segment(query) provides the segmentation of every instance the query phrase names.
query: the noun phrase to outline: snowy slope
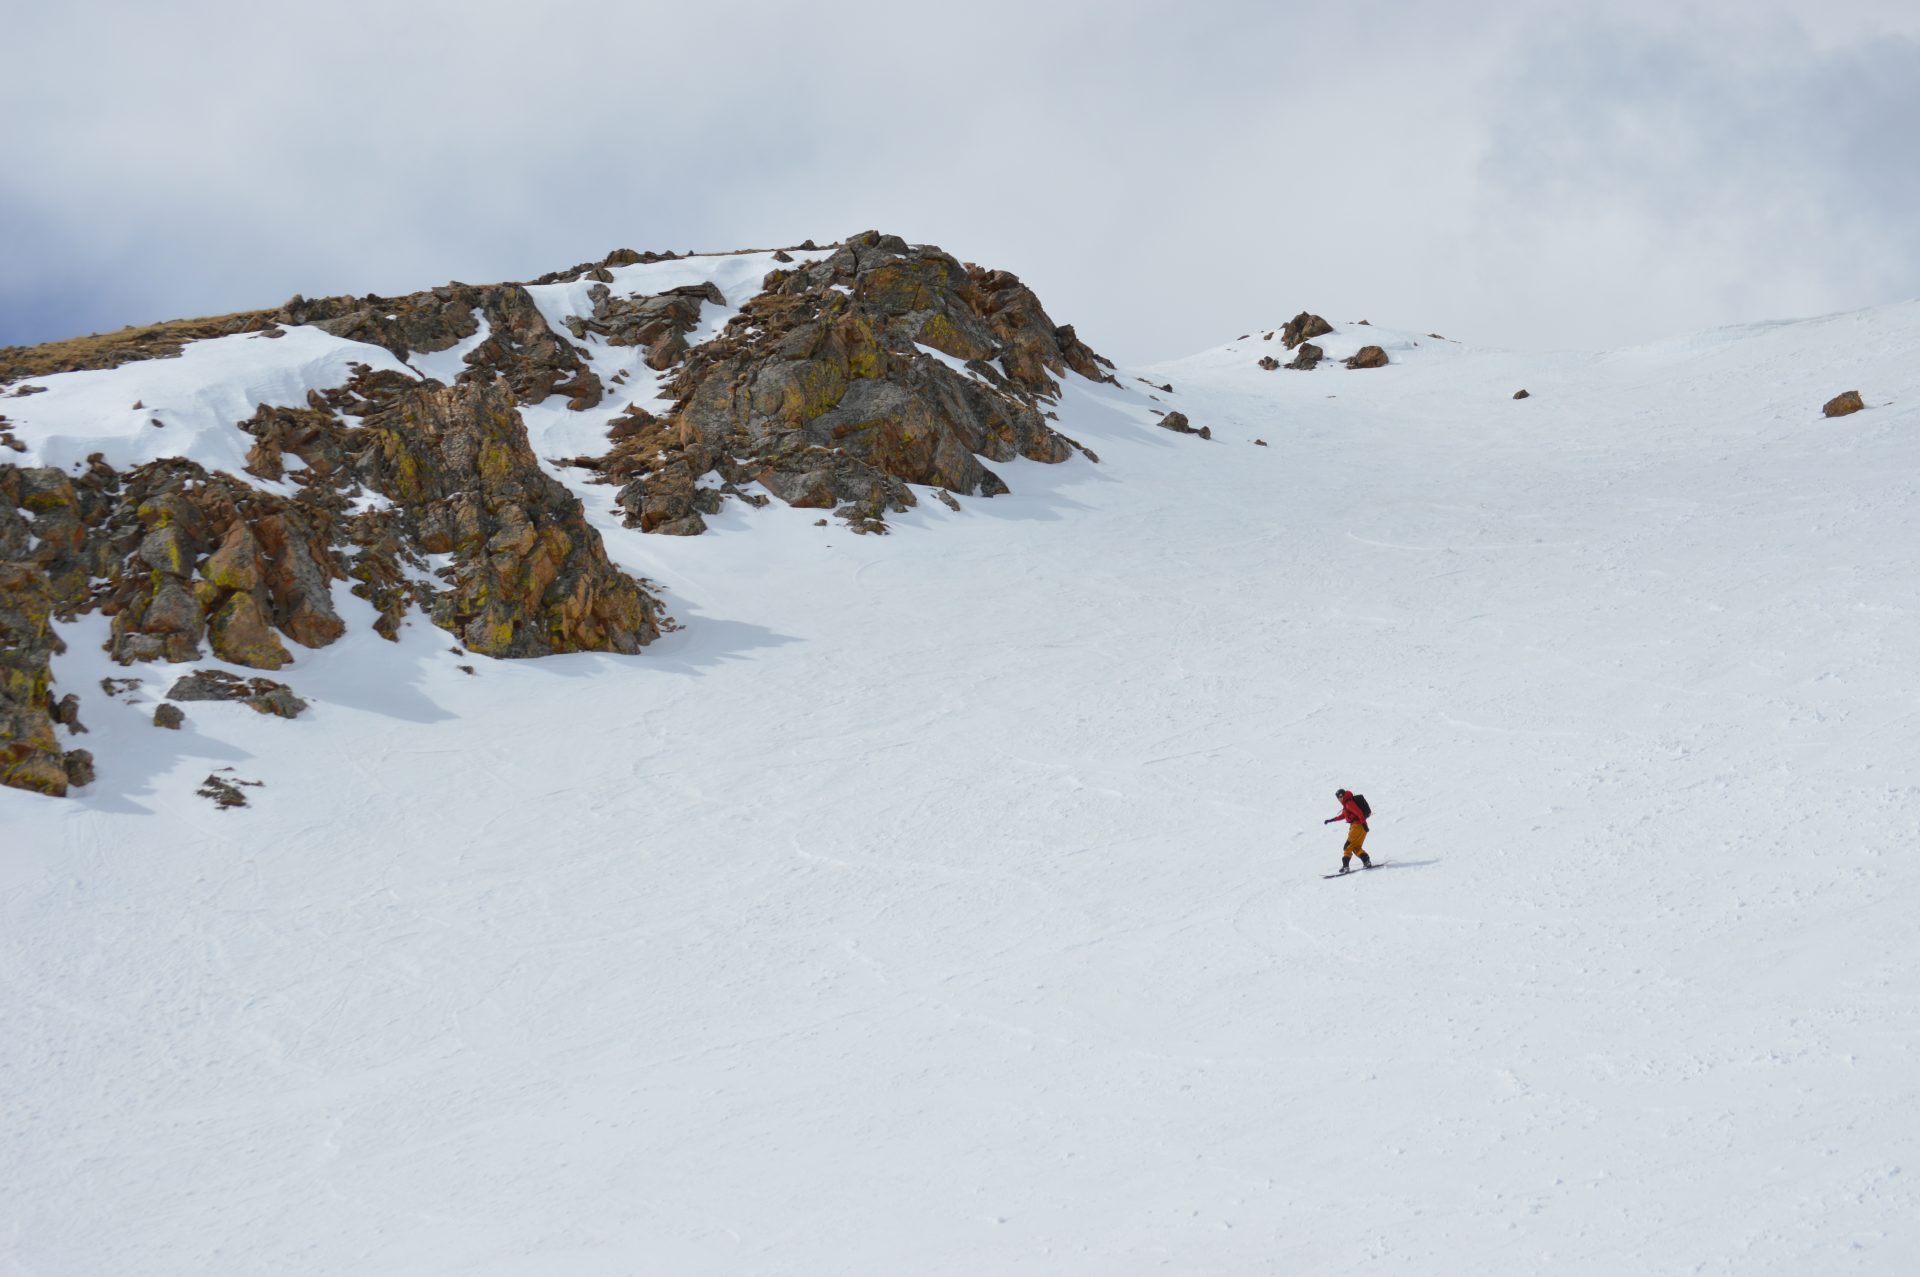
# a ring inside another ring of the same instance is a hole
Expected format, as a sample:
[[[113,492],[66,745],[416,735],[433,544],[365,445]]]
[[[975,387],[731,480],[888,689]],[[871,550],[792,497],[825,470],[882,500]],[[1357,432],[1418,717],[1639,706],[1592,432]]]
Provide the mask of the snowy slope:
[[[1149,371],[1160,399],[1073,379],[1059,424],[1102,459],[1003,467],[1013,495],[903,514],[887,538],[813,526],[817,512],[729,505],[701,538],[642,537],[608,518],[607,488],[583,488],[616,560],[662,584],[684,627],[633,657],[473,658],[421,622],[389,646],[343,589],[349,636],[281,673],[315,707],[294,723],[198,704],[179,735],[148,726],[159,673],[125,703],[89,698],[87,746],[118,765],[65,802],[0,789],[1,1273],[91,1273],[1903,1273],[1920,1250],[1920,1010],[1919,671],[1920,306],[1901,306],[1592,356],[1516,356],[1367,327],[1321,340],[1332,356],[1378,341],[1395,361],[1379,371],[1261,372],[1259,336]],[[1373,850],[1393,866],[1336,883],[1335,786],[1374,801]],[[68,629],[60,686],[88,689],[108,674],[97,616]],[[247,810],[219,813],[191,790],[216,766],[262,782]],[[560,410],[527,414],[543,456],[579,450]],[[1212,442],[1151,429],[1150,407],[1180,408]],[[1818,404],[1857,384],[1872,409],[1826,422]]]

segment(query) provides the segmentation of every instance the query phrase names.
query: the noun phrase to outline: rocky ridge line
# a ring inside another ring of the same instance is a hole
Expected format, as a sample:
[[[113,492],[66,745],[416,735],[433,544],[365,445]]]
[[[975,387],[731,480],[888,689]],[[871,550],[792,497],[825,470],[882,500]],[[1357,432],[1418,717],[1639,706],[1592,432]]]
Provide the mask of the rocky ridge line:
[[[310,390],[306,407],[263,406],[236,427],[254,437],[244,470],[254,479],[299,484],[291,497],[178,457],[117,471],[96,454],[85,473],[0,464],[0,783],[57,794],[93,775],[86,750],[61,750],[56,725],[79,731],[76,698],[54,699],[49,661],[62,647],[51,625],[96,610],[111,618],[108,652],[119,662],[220,660],[269,671],[345,632],[330,590],[341,579],[380,613],[374,629],[391,640],[413,606],[475,651],[506,658],[582,650],[634,652],[661,632],[658,600],[610,561],[575,496],[542,470],[517,409],[561,394],[575,412],[598,407],[612,390],[592,369],[593,343],[643,347],[646,366],[671,373],[672,410],[658,417],[634,403],[612,423],[606,455],[575,460],[615,484],[629,525],[666,533],[698,533],[717,504],[755,481],[794,506],[832,508],[858,531],[885,531],[884,515],[916,504],[910,484],[987,497],[1007,488],[979,459],[1063,461],[1081,447],[1047,425],[1067,371],[1111,382],[1110,364],[1049,318],[1035,295],[1013,275],[961,263],[940,250],[867,231],[821,260],[775,270],[715,341],[690,345],[703,305],[726,303],[711,284],[616,297],[613,268],[676,257],[628,250],[532,282],[593,281],[590,312],[552,328],[524,284],[448,285],[400,297],[294,298],[281,307],[0,353],[0,379],[51,375],[177,355],[189,340],[249,331],[273,339],[294,323],[384,348],[401,361],[471,343],[453,385],[359,365],[346,385]]]

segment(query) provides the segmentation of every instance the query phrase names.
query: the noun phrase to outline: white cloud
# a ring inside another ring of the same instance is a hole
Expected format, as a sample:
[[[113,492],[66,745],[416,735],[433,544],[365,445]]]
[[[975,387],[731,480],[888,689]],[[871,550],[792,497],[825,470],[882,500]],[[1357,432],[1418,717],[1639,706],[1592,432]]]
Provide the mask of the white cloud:
[[[626,246],[683,249],[775,244],[878,226],[1029,277],[1056,316],[1120,359],[1180,354],[1308,306],[1500,344],[1606,344],[1744,317],[1862,305],[1920,292],[1911,220],[1920,23],[1905,4],[1828,4],[1813,28],[1782,4],[1615,5],[1600,25],[1585,4],[1170,5],[977,3],[962,11],[890,3],[534,6],[499,3],[44,6],[20,16],[0,110],[34,127],[14,130],[0,182],[0,340],[35,340],[133,321],[275,303],[291,293],[398,291],[445,281],[525,277]]]

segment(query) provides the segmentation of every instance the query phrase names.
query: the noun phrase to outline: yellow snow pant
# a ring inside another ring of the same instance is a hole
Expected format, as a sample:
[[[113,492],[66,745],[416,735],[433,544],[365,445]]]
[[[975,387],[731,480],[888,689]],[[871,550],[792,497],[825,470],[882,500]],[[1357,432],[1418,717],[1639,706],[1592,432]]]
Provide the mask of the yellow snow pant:
[[[1349,832],[1343,853],[1343,861],[1357,855],[1363,854],[1363,844],[1368,831],[1367,825],[1359,823],[1349,825]]]

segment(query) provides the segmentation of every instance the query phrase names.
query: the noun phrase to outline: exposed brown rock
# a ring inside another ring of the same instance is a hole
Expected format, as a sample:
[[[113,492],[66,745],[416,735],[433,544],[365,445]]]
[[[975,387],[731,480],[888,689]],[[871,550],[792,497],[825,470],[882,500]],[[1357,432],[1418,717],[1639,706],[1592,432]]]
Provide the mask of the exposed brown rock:
[[[1296,351],[1294,359],[1284,366],[1291,370],[1313,370],[1325,356],[1322,348],[1309,342],[1303,342]]]
[[[868,232],[852,238],[827,259],[773,271],[721,336],[686,355],[669,347],[658,362],[673,369],[674,409],[662,420],[632,409],[617,421],[606,457],[575,459],[622,488],[618,498],[630,525],[665,534],[697,534],[722,499],[754,481],[795,507],[833,509],[862,531],[917,502],[909,484],[925,484],[975,496],[1004,492],[1006,486],[978,459],[1062,461],[1076,448],[1047,425],[1041,407],[1061,392],[1058,379],[1069,371],[1111,382],[1110,365],[1081,343],[1071,327],[1054,324],[1030,290],[1011,274],[963,265],[937,248],[909,246],[897,237]],[[596,307],[597,323],[632,340],[679,341],[703,299],[695,289]],[[639,322],[644,314],[654,324],[682,315],[661,337]],[[965,362],[969,372],[957,371],[922,348]]]
[[[1530,397],[1530,392],[1524,388],[1515,392],[1512,398],[1517,400],[1525,399]]]
[[[156,707],[153,717],[153,722],[156,727],[173,730],[178,730],[184,722],[185,715],[177,706],[163,703]]]
[[[1384,367],[1389,361],[1385,351],[1380,346],[1370,345],[1362,348],[1343,362],[1348,369],[1366,369]]]
[[[220,775],[220,771],[231,774],[232,768],[223,768],[206,778],[196,792],[200,796],[210,799],[222,810],[249,806],[241,787],[261,787],[263,782],[248,780],[235,777],[228,779]]]
[[[1284,325],[1281,331],[1282,342],[1287,349],[1292,350],[1303,342],[1315,337],[1332,333],[1334,329],[1325,319],[1317,315],[1302,311]]]
[[[1858,390],[1849,390],[1829,400],[1823,407],[1824,416],[1831,418],[1847,415],[1862,410],[1866,406]]]
[[[1258,366],[1265,370],[1276,370],[1281,366],[1279,362],[1275,357],[1269,356],[1263,356],[1258,362]]]
[[[1197,435],[1204,439],[1211,439],[1211,432],[1209,427],[1194,428],[1185,414],[1175,411],[1166,414],[1158,419],[1157,424],[1163,428],[1177,433]]]
[[[94,759],[90,751],[83,749],[76,749],[65,752],[62,758],[62,766],[70,788],[84,787],[92,783],[96,778]]]

